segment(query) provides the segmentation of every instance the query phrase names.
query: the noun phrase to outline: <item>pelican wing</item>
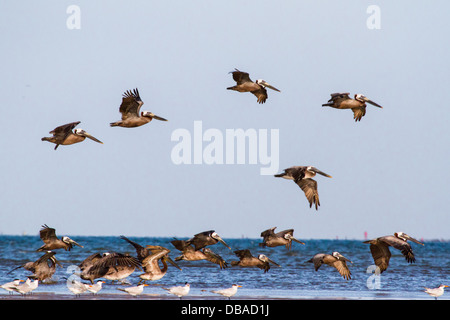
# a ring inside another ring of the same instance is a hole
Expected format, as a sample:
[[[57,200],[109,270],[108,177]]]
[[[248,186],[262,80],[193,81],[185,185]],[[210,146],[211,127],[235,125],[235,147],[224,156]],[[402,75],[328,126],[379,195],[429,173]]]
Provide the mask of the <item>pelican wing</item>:
[[[315,271],[319,271],[318,270],[323,263],[323,260],[325,256],[325,254],[320,253],[315,255],[314,255],[312,259],[309,261],[313,262],[315,270]]]
[[[380,274],[388,268],[389,262],[391,255],[388,245],[382,242],[377,242],[377,244],[370,244],[370,250],[376,266],[380,267]]]
[[[411,263],[415,262],[415,257],[410,244],[407,242],[397,238],[393,237],[385,237],[381,240],[385,243],[395,248],[396,249],[401,251],[407,261],[407,262]]]
[[[351,279],[351,273],[345,261],[339,260],[337,260],[331,265],[336,268],[341,275],[347,280]]]
[[[120,113],[122,113],[122,120],[124,120],[131,117],[138,117],[140,116],[139,112],[142,105],[143,105],[143,101],[141,99],[139,95],[138,89],[134,89],[133,91],[129,90],[126,91],[123,95],[122,102],[119,109]]]
[[[355,122],[360,121],[363,116],[364,116],[366,112],[366,107],[364,106],[360,106],[362,107],[354,108],[350,109],[352,110],[354,114],[354,118]]]
[[[235,69],[236,70],[232,72],[233,78],[237,83],[237,85],[239,85],[246,82],[252,82],[252,80],[250,78],[248,73],[240,71],[241,70]]]
[[[331,97],[326,104],[322,104],[322,106],[330,106],[336,108],[338,108],[341,102],[345,101],[346,100],[351,99],[349,96],[350,93],[333,93],[332,92]]]
[[[71,133],[71,131],[81,122],[79,121],[75,122],[74,122],[62,125],[57,127],[48,133],[55,135],[53,136],[66,136]]]
[[[215,253],[207,248],[205,248],[201,250],[205,255],[207,260],[211,262],[219,265],[221,269],[225,269],[227,266],[227,264],[225,260],[219,255]]]
[[[147,249],[135,242],[129,239],[122,235],[120,238],[126,241],[133,246],[136,250],[138,260],[142,262],[143,258],[144,260],[147,255],[148,257],[149,252]]]
[[[261,104],[265,103],[268,97],[267,90],[263,87],[259,86],[261,87],[257,90],[256,90],[250,92],[255,95],[257,98],[257,102]]]
[[[272,227],[274,228],[268,229],[266,230],[261,233],[261,238],[262,236],[265,240],[266,239],[271,236],[275,235],[274,229],[275,231],[276,227]]]
[[[216,241],[209,236],[215,231],[213,230],[209,230],[211,231],[207,231],[196,234],[193,238],[189,240],[185,243],[194,245],[195,249],[195,250],[199,250],[203,248],[208,245],[212,245],[216,243]]]
[[[51,228],[46,225],[43,225],[41,230],[40,231],[40,238],[44,241],[42,242],[47,243],[53,240],[57,239],[56,232],[54,228]]]
[[[253,256],[248,248],[243,250],[238,250],[234,251],[235,255],[241,260],[245,258],[253,258]]]
[[[304,191],[305,195],[309,202],[311,208],[314,203],[317,211],[318,207],[319,205],[320,207],[319,197],[317,189],[317,183],[314,179],[306,178],[308,179],[303,179],[297,182],[297,185]]]

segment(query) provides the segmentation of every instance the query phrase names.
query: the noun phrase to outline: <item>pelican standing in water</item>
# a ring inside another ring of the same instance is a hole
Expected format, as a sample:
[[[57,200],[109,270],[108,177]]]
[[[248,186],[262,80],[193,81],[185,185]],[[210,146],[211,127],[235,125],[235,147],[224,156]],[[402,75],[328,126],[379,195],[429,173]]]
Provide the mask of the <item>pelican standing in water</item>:
[[[351,279],[351,273],[348,267],[346,262],[353,263],[348,259],[346,258],[338,252],[333,252],[330,256],[330,254],[319,253],[315,255],[312,259],[308,260],[308,262],[312,262],[314,265],[315,271],[319,271],[318,270],[322,264],[326,264],[337,269],[338,272],[347,280]]]
[[[277,228],[273,226],[273,228],[266,230],[261,233],[261,237],[263,237],[263,242],[258,245],[264,247],[273,247],[280,246],[284,245],[289,251],[292,245],[292,241],[302,244],[306,244],[305,243],[293,237],[294,229],[290,229],[282,231],[276,233],[273,231]]]
[[[54,257],[56,253],[51,251],[49,251],[34,262],[28,262],[10,271],[9,273],[15,270],[23,267],[25,269],[32,272],[34,274],[31,276],[28,277],[32,279],[37,279],[43,281],[52,277],[56,270],[56,265],[62,266],[56,258]]]
[[[187,240],[186,244],[190,245],[191,243],[194,247],[196,251],[203,248],[209,245],[213,245],[219,242],[221,243],[229,249],[231,250],[231,249],[225,242],[214,230],[209,230],[211,231],[207,231],[196,234],[193,238]]]
[[[282,267],[278,264],[263,254],[259,254],[256,258],[252,255],[249,249],[244,250],[238,250],[234,251],[235,255],[239,257],[240,261],[232,261],[231,264],[232,266],[249,267],[256,267],[264,270],[264,273],[268,272],[270,268],[270,264],[273,264],[279,267]]]
[[[193,261],[206,260],[219,265],[220,269],[225,269],[227,266],[227,262],[219,255],[214,252],[208,248],[203,248],[199,250],[195,250],[195,248],[191,245],[187,244],[187,242],[183,240],[179,240],[175,239],[175,240],[171,241],[172,245],[177,249],[182,252],[182,255],[175,258],[175,261],[184,260],[189,261]]]
[[[411,237],[405,233],[401,232],[396,232],[393,237],[392,235],[380,237],[372,240],[365,241],[362,243],[370,244],[370,250],[373,258],[376,265],[380,269],[380,273],[384,272],[388,268],[389,262],[391,255],[389,248],[391,246],[396,249],[401,251],[405,258],[408,263],[415,263],[415,257],[411,245],[407,241],[409,240],[418,244],[424,245],[423,243]]]
[[[320,205],[318,190],[317,186],[317,182],[311,178],[318,174],[322,175],[329,178],[333,178],[327,174],[312,166],[294,166],[283,170],[285,172],[273,176],[280,177],[286,179],[293,180],[304,192],[306,197],[309,202],[311,208],[314,203],[316,211]]]
[[[354,114],[354,118],[355,122],[360,121],[363,116],[365,115],[366,111],[366,102],[377,107],[382,108],[380,105],[372,101],[363,95],[361,94],[355,94],[354,99],[350,98],[348,93],[331,93],[331,99],[326,104],[322,104],[323,107],[327,106],[338,109],[351,109]]]
[[[128,89],[123,95],[122,102],[120,106],[119,111],[122,115],[121,120],[116,122],[110,123],[110,126],[113,127],[117,126],[129,128],[139,127],[148,123],[155,119],[162,121],[167,121],[167,119],[160,117],[156,115],[151,112],[147,111],[140,112],[141,107],[144,103],[141,99],[137,88],[132,91]]]
[[[236,294],[239,287],[243,287],[234,283],[230,288],[228,288],[220,290],[214,290],[210,292],[214,293],[219,294],[226,297],[230,300],[232,296],[233,296]]]
[[[160,279],[166,275],[168,268],[167,261],[168,261],[180,270],[183,270],[169,257],[168,252],[169,254],[170,250],[166,248],[161,246],[147,245],[146,248],[153,252],[142,260],[142,266],[144,270],[143,274],[139,275],[139,277],[145,284],[145,281],[155,281]],[[159,260],[161,260],[163,267],[162,269],[159,265]]]
[[[435,288],[425,288],[424,292],[425,292],[431,296],[435,298],[436,301],[438,297],[443,295],[444,293],[444,288],[449,286],[441,284],[439,287]]]
[[[37,251],[45,251],[59,249],[63,249],[69,252],[73,247],[75,245],[83,248],[83,246],[66,236],[64,236],[60,239],[57,238],[55,229],[51,228],[46,225],[43,225],[40,231],[40,237],[44,244],[44,245],[40,247]]]
[[[59,145],[69,145],[81,142],[88,138],[96,142],[103,144],[103,142],[94,137],[81,128],[73,130],[81,121],[77,121],[60,126],[49,132],[49,133],[54,135],[51,137],[44,137],[40,139],[43,141],[47,141],[56,144],[53,150],[56,150]]]
[[[181,299],[181,298],[189,293],[190,289],[190,284],[186,282],[184,286],[176,286],[168,288],[163,287],[163,289],[174,295],[175,295]]]
[[[259,79],[254,82],[251,80],[248,73],[240,71],[236,68],[235,71],[229,72],[232,73],[233,78],[237,83],[237,85],[227,88],[227,90],[232,90],[240,92],[250,92],[257,97],[257,102],[261,104],[265,103],[268,96],[266,88],[269,88],[276,91],[280,92],[281,91],[269,84],[264,80]]]

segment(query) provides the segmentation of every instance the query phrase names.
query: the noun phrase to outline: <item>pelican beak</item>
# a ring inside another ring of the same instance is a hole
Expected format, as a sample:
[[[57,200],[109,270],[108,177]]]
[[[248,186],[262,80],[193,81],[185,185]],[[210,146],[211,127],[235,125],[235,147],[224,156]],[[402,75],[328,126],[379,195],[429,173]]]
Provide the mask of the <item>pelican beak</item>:
[[[369,99],[365,97],[364,100],[368,103],[374,106],[381,108],[383,108],[383,107]]]
[[[73,240],[71,239],[70,239],[70,243],[71,243],[82,248],[84,247]]]
[[[264,84],[264,86],[278,92],[282,92],[280,90],[274,87],[266,82],[262,83]]]
[[[413,238],[408,235],[403,234],[405,235],[404,236],[406,239],[418,244],[423,245],[425,244]]]
[[[333,177],[321,171],[316,169],[315,172],[318,174],[320,174],[326,177],[331,178]]]
[[[279,267],[281,267],[281,265],[280,265],[269,258],[267,258],[267,261]]]
[[[291,241],[292,240],[298,243],[305,245],[305,243],[293,237],[291,237]]]
[[[84,134],[83,132],[83,136],[84,136],[96,142],[103,144],[104,143],[91,135],[85,132]]]
[[[169,261],[170,263],[180,270],[182,270],[182,268],[177,265],[170,257],[165,257],[165,260]]]
[[[231,250],[231,249],[225,242],[222,238],[218,237],[217,236],[217,240],[229,249]]]
[[[167,119],[160,117],[156,115],[153,115],[152,118],[162,121],[169,121]]]

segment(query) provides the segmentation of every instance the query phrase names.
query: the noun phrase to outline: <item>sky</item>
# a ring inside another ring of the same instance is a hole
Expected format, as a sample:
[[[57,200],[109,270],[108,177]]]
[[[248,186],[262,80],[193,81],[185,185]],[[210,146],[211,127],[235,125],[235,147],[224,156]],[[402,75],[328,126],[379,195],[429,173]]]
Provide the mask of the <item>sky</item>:
[[[2,1],[0,13],[2,96],[0,124],[0,234],[37,234],[43,223],[55,228],[58,235],[190,237],[199,232],[213,229],[225,239],[242,237],[259,238],[262,231],[275,226],[278,231],[293,228],[298,239],[352,239],[373,238],[402,231],[418,239],[450,239],[449,192],[450,82],[449,1],[244,1],[60,1]],[[176,163],[171,155],[179,142],[172,138],[173,132],[190,132],[192,149],[203,151],[211,142],[194,137],[196,122],[201,124],[203,134],[209,129],[226,137],[226,131],[238,129],[277,133],[277,171],[296,165],[312,165],[333,177],[316,176],[321,205],[317,211],[309,206],[304,194],[294,182],[261,173],[263,162],[238,164]],[[109,127],[109,123],[120,119],[119,108],[124,91],[137,88],[144,103],[143,108],[170,121],[155,121],[138,128]],[[355,122],[351,111],[321,107],[334,92],[361,93],[381,105],[382,109],[368,105],[366,114],[360,122]],[[82,121],[78,126],[104,142],[100,144],[90,140],[54,150],[54,144],[40,140],[56,127],[74,121]],[[226,90],[235,84],[230,73],[236,68],[249,73],[252,80],[263,79],[282,92],[270,91],[266,104],[258,104],[252,94]]]

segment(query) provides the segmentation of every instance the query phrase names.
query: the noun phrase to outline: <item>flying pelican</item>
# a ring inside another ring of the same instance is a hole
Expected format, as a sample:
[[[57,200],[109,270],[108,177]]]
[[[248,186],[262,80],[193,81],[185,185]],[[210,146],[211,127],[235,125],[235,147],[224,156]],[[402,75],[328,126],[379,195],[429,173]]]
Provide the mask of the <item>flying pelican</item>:
[[[180,240],[174,239],[176,240],[171,241],[172,245],[177,249],[182,252],[182,255],[175,258],[175,261],[183,260],[190,261],[206,260],[219,265],[220,269],[225,269],[227,266],[227,262],[219,255],[214,252],[208,248],[203,248],[199,250],[195,250],[193,246],[188,244],[185,240]]]
[[[213,245],[219,242],[221,243],[229,249],[231,250],[231,249],[225,242],[214,230],[209,230],[211,231],[207,231],[196,234],[193,238],[190,239],[186,242],[189,246],[190,244],[194,245],[195,250],[198,250],[203,248],[209,245]]]
[[[401,251],[405,258],[408,263],[412,263],[415,262],[415,257],[410,244],[406,241],[409,240],[418,244],[424,245],[423,243],[417,240],[402,232],[398,232],[391,236],[392,235],[377,238],[372,240],[364,241],[363,243],[370,244],[370,250],[376,266],[380,268],[380,273],[384,272],[388,268],[389,262],[391,255],[389,248],[391,246]]]
[[[30,278],[26,278],[28,279],[22,284],[20,284],[14,287],[12,287],[13,290],[23,295],[29,294],[36,289],[37,289],[39,282],[37,279],[32,281]]]
[[[40,231],[40,237],[44,243],[44,245],[40,247],[37,251],[45,251],[59,249],[64,248],[62,249],[70,251],[73,247],[75,245],[83,248],[83,246],[66,236],[64,236],[60,239],[57,238],[56,233],[54,228],[51,228],[46,225],[43,225]]]
[[[139,275],[140,281],[155,281],[161,279],[167,272],[168,268],[167,261],[168,261],[180,270],[183,270],[169,257],[168,252],[169,254],[170,250],[166,248],[161,246],[147,245],[146,247],[153,253],[147,256],[142,262],[144,273]],[[159,265],[159,259],[163,263],[163,269]]]
[[[143,290],[145,286],[148,286],[148,284],[140,284],[136,286],[134,286],[123,288],[118,288],[116,289],[127,293],[131,295],[131,296],[135,296],[135,297],[141,294],[142,294]]]
[[[95,279],[102,278],[114,281],[115,280],[122,280],[129,276],[136,268],[141,269],[141,263],[134,257],[120,253],[109,253],[107,252],[102,254],[98,253],[92,254],[79,264],[80,272],[79,276],[84,280],[89,280],[93,285]]]
[[[20,266],[13,269],[9,273],[15,270],[23,267],[25,269],[32,272],[34,274],[28,277],[32,279],[37,279],[41,281],[48,279],[52,277],[56,270],[56,265],[63,266],[59,262],[55,257],[56,252],[49,251],[46,253],[37,260],[33,262],[28,262]]]
[[[12,281],[4,284],[2,285],[0,285],[0,289],[1,288],[9,292],[9,294],[13,294],[14,288],[18,286],[21,283],[19,282],[23,282],[25,280],[16,279]]]
[[[94,284],[92,285],[88,285],[87,290],[93,293],[94,295],[98,293],[102,288],[103,283],[105,283],[105,281],[99,280]]]
[[[190,289],[190,284],[186,282],[184,286],[176,286],[168,288],[162,287],[165,290],[174,295],[175,295],[181,299],[181,298],[189,293]]]
[[[320,205],[318,192],[317,187],[317,182],[311,178],[315,176],[317,173],[329,178],[333,178],[331,176],[323,172],[312,166],[294,166],[283,170],[285,172],[273,176],[277,177],[281,177],[286,179],[293,180],[303,191],[310,204],[310,209],[314,203],[317,211]]]
[[[425,292],[431,296],[433,296],[437,301],[437,297],[438,297],[444,294],[444,288],[449,286],[441,284],[439,287],[435,288],[425,288],[424,292]]]
[[[307,262],[312,262],[314,265],[315,271],[319,271],[318,270],[322,264],[326,264],[337,269],[340,274],[347,280],[351,279],[351,273],[346,263],[347,261],[353,263],[348,259],[346,258],[338,252],[333,252],[330,256],[330,254],[319,253],[315,255]]]
[[[263,254],[259,254],[258,257],[254,257],[251,253],[249,249],[239,250],[234,251],[235,255],[239,257],[240,261],[232,261],[231,264],[232,266],[251,267],[257,267],[264,270],[264,273],[268,272],[270,268],[270,263],[271,263],[279,267],[281,267],[280,265],[267,257]]]
[[[261,237],[263,237],[263,242],[258,245],[264,247],[273,247],[285,245],[288,250],[292,247],[292,240],[301,244],[305,244],[305,243],[293,237],[294,229],[290,229],[286,230],[276,233],[273,231],[277,228],[273,226],[273,228],[266,230],[261,233]]]
[[[51,137],[45,137],[41,138],[42,141],[46,141],[57,144],[54,149],[55,151],[59,145],[69,145],[81,142],[88,138],[96,142],[103,144],[101,141],[89,134],[83,129],[77,129],[73,130],[81,121],[77,121],[60,126],[49,132],[49,133],[54,135]]]
[[[365,115],[366,111],[366,102],[371,104],[377,107],[382,108],[382,107],[361,94],[355,94],[354,99],[350,98],[348,93],[331,93],[331,99],[326,104],[322,104],[322,106],[326,106],[338,109],[349,109],[353,110],[355,122],[360,120]]]
[[[226,297],[230,300],[232,296],[233,296],[236,294],[239,287],[243,287],[234,283],[230,288],[228,288],[220,290],[214,290],[210,292],[214,293],[219,294]]]
[[[227,90],[234,90],[240,92],[250,92],[257,97],[257,102],[261,104],[265,103],[268,96],[266,88],[269,88],[276,91],[280,92],[281,91],[269,84],[264,80],[259,79],[254,82],[251,80],[248,73],[240,71],[236,68],[235,71],[229,72],[233,74],[233,78],[237,83],[237,85],[227,88]]]
[[[162,121],[167,121],[167,119],[157,116],[151,112],[147,111],[140,112],[140,108],[144,103],[141,99],[139,95],[138,89],[137,88],[132,91],[128,90],[123,94],[122,102],[120,106],[119,111],[122,115],[121,120],[116,122],[110,123],[110,126],[113,127],[117,126],[129,128],[138,127],[146,124],[150,122],[154,119]]]

